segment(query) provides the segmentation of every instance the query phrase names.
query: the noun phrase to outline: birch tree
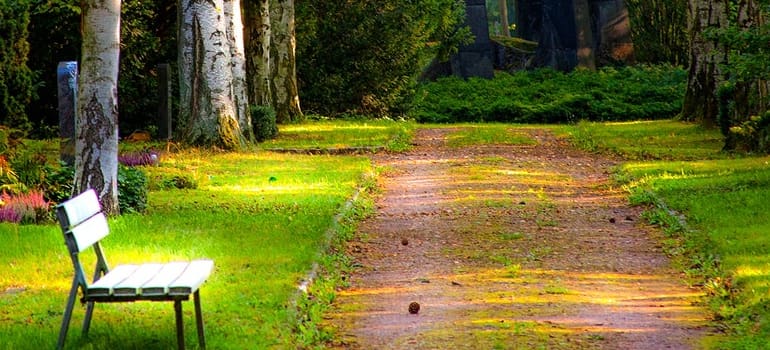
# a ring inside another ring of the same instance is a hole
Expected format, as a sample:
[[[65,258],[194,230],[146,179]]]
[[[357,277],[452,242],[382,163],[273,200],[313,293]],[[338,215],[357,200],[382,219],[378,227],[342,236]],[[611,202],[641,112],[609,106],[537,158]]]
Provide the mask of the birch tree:
[[[272,97],[270,79],[270,71],[271,57],[270,53],[271,39],[270,0],[260,0],[258,1],[249,1],[245,3],[244,12],[246,20],[245,31],[246,55],[249,100],[251,104],[263,106],[272,106]]]
[[[187,142],[196,145],[221,147],[225,149],[237,149],[242,147],[246,141],[239,122],[233,90],[232,55],[227,33],[229,20],[224,14],[225,0],[181,0],[179,8],[180,27],[179,42],[180,116],[182,139]]]
[[[705,32],[710,29],[723,29],[727,27],[727,0],[689,0],[688,9],[688,26],[690,46],[690,55],[687,88],[683,104],[682,119],[696,121],[708,126],[716,125],[719,111],[718,88],[723,79],[720,66],[725,61],[726,53],[724,47],[720,47],[717,42],[706,38]]]
[[[276,112],[276,119],[279,124],[298,120],[302,118],[296,74],[296,56],[295,13],[294,0],[274,0],[271,9],[272,31],[271,29],[272,41],[271,53],[272,57],[272,86],[273,106]]]
[[[224,0],[224,7],[225,16],[228,20],[227,27],[227,36],[230,49],[231,58],[232,80],[233,96],[237,121],[246,139],[249,143],[254,141],[252,122],[249,111],[249,102],[247,90],[246,69],[246,60],[244,42],[244,31],[241,12],[240,0]]]
[[[117,181],[118,161],[118,100],[117,91],[119,59],[121,0],[85,0],[81,2],[82,20],[82,53],[79,86],[78,112],[76,118],[76,144],[74,194],[78,194],[90,188],[95,190],[105,211],[109,214],[119,214]]]

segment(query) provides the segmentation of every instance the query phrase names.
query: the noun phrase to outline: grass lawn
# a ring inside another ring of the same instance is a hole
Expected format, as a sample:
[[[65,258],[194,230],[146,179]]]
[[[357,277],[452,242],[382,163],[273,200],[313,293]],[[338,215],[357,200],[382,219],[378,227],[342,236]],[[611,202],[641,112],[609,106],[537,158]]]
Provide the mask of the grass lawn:
[[[685,271],[698,277],[712,297],[708,300],[717,318],[723,320],[729,331],[727,337],[707,342],[706,347],[729,349],[751,349],[766,348],[770,341],[770,311],[767,306],[770,295],[770,167],[770,156],[734,157],[719,151],[720,147],[718,131],[703,129],[694,125],[670,121],[659,121],[630,124],[580,124],[567,130],[579,145],[593,145],[594,150],[605,151],[648,160],[627,162],[618,169],[619,175],[631,192],[633,201],[659,206],[648,211],[648,218],[664,226],[670,238],[667,243],[668,251],[677,256]],[[669,214],[668,208],[686,217],[686,225],[682,227],[679,220]]]
[[[202,306],[208,347],[214,349],[294,348],[298,342],[296,310],[292,305],[299,282],[322,256],[328,242],[327,233],[333,227],[334,217],[362,183],[365,174],[373,170],[366,157],[283,155],[263,151],[232,153],[183,150],[162,155],[160,166],[145,168],[150,178],[162,178],[164,173],[189,175],[199,183],[196,189],[152,190],[149,194],[149,208],[144,215],[126,215],[110,220],[112,234],[103,241],[108,261],[111,265],[136,262],[161,262],[209,257],[215,261],[215,271],[201,290]],[[0,224],[0,238],[5,244],[0,256],[0,349],[29,349],[52,348],[56,341],[73,272],[60,230],[54,222],[49,225],[22,225]],[[88,340],[80,337],[84,308],[76,307],[67,341],[67,348],[90,349],[120,349],[175,348],[173,303],[135,303],[97,304]],[[191,303],[184,303],[187,346],[196,347],[196,342]],[[383,134],[408,139],[401,124],[394,123],[383,127]],[[380,146],[389,142],[386,137],[358,143],[363,146]],[[325,137],[335,139],[337,134],[332,123],[327,123]],[[301,146],[305,141],[278,139],[278,143]],[[94,261],[89,251],[84,261]],[[346,123],[339,130],[348,130]]]

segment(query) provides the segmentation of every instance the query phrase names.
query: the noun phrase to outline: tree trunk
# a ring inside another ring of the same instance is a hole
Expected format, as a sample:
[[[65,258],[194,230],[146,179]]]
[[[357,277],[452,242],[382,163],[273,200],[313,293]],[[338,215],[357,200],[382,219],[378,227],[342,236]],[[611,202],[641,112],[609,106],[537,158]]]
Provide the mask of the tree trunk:
[[[683,104],[682,120],[695,121],[707,126],[713,126],[717,124],[719,112],[719,106],[718,89],[723,79],[719,65],[725,60],[726,54],[725,49],[715,42],[704,37],[704,32],[711,28],[727,28],[727,8],[725,0],[690,0],[688,7],[688,25],[690,40],[690,65],[688,75],[687,88]]]
[[[294,6],[294,0],[279,0],[273,2],[271,17],[273,21],[272,32],[272,47],[273,67],[272,78],[273,105],[276,112],[276,119],[279,124],[298,120],[302,118],[302,112],[300,106],[299,95],[296,77],[296,48]]]
[[[246,76],[246,59],[244,47],[244,30],[242,21],[240,0],[224,0],[225,11],[225,15],[228,20],[227,29],[227,36],[230,48],[230,52],[232,60],[233,96],[236,114],[236,118],[245,138],[249,142],[254,142],[254,136],[249,109],[249,105]]]
[[[588,0],[574,0],[574,10],[576,30],[577,48],[577,67],[593,71],[596,70],[596,64],[591,16]]]
[[[117,94],[119,62],[121,0],[86,0],[81,3],[82,19],[82,48],[81,69],[79,85],[78,114],[76,118],[76,132],[75,181],[73,195],[81,193],[90,188],[95,190],[105,211],[113,216],[119,213],[117,179],[118,163],[118,99]]]
[[[215,146],[227,149],[239,149],[246,143],[238,118],[233,93],[232,57],[227,36],[228,20],[224,15],[224,0],[181,0],[180,11],[179,59],[180,99],[180,113],[179,118],[182,125],[182,139],[191,144],[203,146]]]
[[[247,1],[244,10],[246,27],[245,34],[248,87],[249,100],[251,104],[263,106],[272,106],[272,94],[270,88],[270,70],[271,58],[270,54],[271,38],[270,0],[260,0],[258,1]]]
[[[499,6],[502,34],[505,37],[510,37],[510,25],[508,19],[508,9],[506,0],[498,0],[498,6]]]

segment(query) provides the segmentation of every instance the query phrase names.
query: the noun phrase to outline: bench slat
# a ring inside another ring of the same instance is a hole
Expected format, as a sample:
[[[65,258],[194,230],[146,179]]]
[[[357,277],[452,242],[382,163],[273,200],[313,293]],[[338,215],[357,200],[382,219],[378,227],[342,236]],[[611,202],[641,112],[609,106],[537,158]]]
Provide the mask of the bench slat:
[[[141,264],[132,274],[122,281],[121,281],[113,287],[113,295],[118,296],[136,296],[140,294],[140,288],[155,276],[162,269],[163,265],[155,263]]]
[[[185,270],[190,263],[185,262],[172,262],[163,265],[163,268],[150,280],[145,283],[141,288],[141,294],[145,296],[160,296],[168,294],[168,286],[180,276]]]
[[[180,276],[169,286],[169,295],[188,295],[196,291],[201,284],[208,278],[213,268],[213,260],[193,260]]]
[[[130,276],[138,267],[137,265],[121,265],[116,267],[97,281],[92,284],[88,287],[88,296],[109,296],[113,294],[113,287]]]
[[[82,251],[104,238],[109,232],[107,220],[103,213],[99,213],[71,229],[71,233],[74,237],[78,248],[78,252]]]
[[[69,227],[75,226],[102,210],[95,192],[93,189],[90,189],[67,201],[61,205],[64,209],[67,215]]]

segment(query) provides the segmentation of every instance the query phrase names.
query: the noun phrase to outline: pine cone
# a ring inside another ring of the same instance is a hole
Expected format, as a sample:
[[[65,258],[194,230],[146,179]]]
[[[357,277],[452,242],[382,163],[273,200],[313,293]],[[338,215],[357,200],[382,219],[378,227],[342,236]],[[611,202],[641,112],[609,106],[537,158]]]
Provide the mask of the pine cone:
[[[416,314],[419,312],[420,308],[420,304],[416,302],[411,302],[409,305],[408,310],[410,314]]]

